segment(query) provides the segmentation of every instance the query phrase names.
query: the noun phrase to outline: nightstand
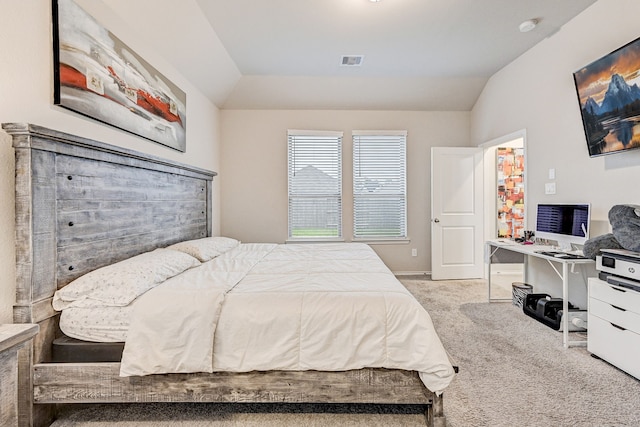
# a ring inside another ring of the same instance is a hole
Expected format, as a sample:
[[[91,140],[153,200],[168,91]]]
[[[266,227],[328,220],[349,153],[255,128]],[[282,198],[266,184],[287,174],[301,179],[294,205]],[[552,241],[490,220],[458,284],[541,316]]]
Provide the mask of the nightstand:
[[[18,397],[18,387],[19,381],[23,375],[19,375],[19,362],[24,361],[30,362],[31,358],[32,340],[39,330],[39,326],[35,324],[2,324],[0,327],[0,426],[15,426],[19,425],[20,403]],[[30,374],[27,371],[27,377],[30,378]]]

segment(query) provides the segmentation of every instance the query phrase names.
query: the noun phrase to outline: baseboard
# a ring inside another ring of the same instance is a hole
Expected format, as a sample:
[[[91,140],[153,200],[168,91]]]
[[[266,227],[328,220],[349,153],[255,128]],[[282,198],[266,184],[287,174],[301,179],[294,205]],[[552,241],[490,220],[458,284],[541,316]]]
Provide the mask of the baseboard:
[[[431,277],[431,272],[423,271],[393,271],[392,273],[396,276],[418,276],[423,275],[428,277],[425,278],[430,279]]]

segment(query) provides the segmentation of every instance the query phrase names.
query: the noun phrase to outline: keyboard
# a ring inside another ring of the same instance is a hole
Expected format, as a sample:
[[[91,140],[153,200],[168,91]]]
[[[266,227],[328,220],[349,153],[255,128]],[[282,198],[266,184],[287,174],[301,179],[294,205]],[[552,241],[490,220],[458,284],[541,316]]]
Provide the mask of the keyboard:
[[[536,253],[551,257],[563,259],[586,259],[584,256],[576,254],[569,253],[558,251],[536,251]]]

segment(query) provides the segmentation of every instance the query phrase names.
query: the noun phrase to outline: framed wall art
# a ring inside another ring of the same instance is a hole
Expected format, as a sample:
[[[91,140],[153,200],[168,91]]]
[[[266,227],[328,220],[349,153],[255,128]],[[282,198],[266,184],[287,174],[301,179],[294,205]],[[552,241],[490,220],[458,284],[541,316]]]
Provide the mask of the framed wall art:
[[[590,156],[597,156],[640,148],[640,69],[640,37],[573,73],[580,106],[583,126]]]
[[[123,42],[104,27],[72,0],[53,0],[54,104],[183,152],[186,148],[186,94]]]
[[[498,238],[522,238],[524,235],[524,215],[525,211],[524,200],[525,193],[524,184],[524,148],[498,147],[496,152],[497,158],[497,221]]]

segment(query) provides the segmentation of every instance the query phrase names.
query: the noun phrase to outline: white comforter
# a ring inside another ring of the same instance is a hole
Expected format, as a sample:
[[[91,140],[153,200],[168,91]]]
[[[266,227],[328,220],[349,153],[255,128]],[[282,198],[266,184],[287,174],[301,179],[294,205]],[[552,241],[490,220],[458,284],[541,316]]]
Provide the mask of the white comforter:
[[[454,372],[427,312],[393,275],[368,245],[350,243],[346,244],[296,245],[244,244],[200,266],[179,275],[139,297],[134,306],[121,366],[121,376],[176,372],[193,372],[273,370],[310,370],[337,371],[370,367],[392,368],[418,371],[426,387],[440,393],[452,380]]]

